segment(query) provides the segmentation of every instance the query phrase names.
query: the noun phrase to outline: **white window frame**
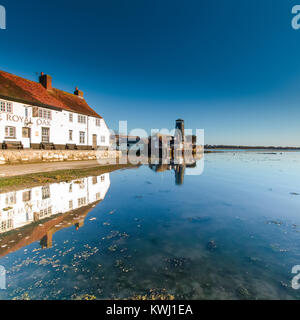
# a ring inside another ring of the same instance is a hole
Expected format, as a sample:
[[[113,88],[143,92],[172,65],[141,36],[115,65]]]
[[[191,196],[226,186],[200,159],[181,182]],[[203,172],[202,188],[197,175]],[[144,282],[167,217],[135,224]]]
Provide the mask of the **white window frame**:
[[[16,139],[16,127],[10,126],[6,126],[5,129],[5,139]]]
[[[51,110],[46,109],[42,108],[39,108],[38,111],[38,117],[44,119],[48,120],[52,120],[52,114]]]
[[[87,200],[86,197],[81,197],[83,198],[78,198],[78,207],[81,207],[86,205],[87,204]]]
[[[8,102],[6,101],[0,100],[0,112],[13,113],[13,106],[12,102]]]
[[[69,141],[73,141],[73,130],[69,130]]]
[[[101,125],[101,119],[96,119],[96,126],[100,127]]]
[[[28,106],[24,106],[25,108],[25,118],[28,118],[29,116],[29,107]]]
[[[85,124],[86,124],[86,116],[80,115],[78,115],[78,123]]]
[[[85,144],[85,135],[86,135],[84,131],[80,131],[79,134],[79,143],[81,144]]]
[[[44,127],[42,127],[41,130],[42,143],[50,143],[50,128]],[[46,136],[45,131],[49,132],[48,133]],[[48,139],[45,139],[46,138]]]
[[[7,194],[6,195],[5,202],[6,206],[8,206],[15,205],[17,201],[16,194],[16,192],[11,192]]]
[[[41,192],[42,190],[42,200],[45,200],[51,198],[50,187],[48,186],[43,186]]]
[[[101,136],[101,143],[106,143],[106,137],[105,136]]]
[[[73,123],[74,118],[73,113],[69,113],[69,122]]]

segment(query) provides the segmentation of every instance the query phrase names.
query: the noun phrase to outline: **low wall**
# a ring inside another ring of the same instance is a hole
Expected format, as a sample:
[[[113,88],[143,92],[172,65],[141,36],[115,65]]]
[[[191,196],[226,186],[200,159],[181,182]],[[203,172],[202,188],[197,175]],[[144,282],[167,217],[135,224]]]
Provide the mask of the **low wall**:
[[[97,151],[91,150],[92,151],[84,150],[86,151],[74,150],[0,150],[0,165],[11,164],[32,163],[49,162],[70,161],[93,160],[99,160],[114,159],[117,157],[121,156],[121,152],[117,151],[105,151],[101,150]]]

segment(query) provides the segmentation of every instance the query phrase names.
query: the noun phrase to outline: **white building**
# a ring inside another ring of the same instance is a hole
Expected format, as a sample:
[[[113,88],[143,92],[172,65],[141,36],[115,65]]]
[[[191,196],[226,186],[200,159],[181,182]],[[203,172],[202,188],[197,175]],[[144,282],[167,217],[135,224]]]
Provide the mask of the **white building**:
[[[42,186],[11,192],[0,194],[0,257],[17,250],[34,242],[40,241],[42,248],[48,248],[52,246],[52,236],[59,230],[73,226],[78,230],[83,225],[87,215],[93,207],[104,199],[110,187],[110,179],[109,172],[100,176],[90,177],[76,180],[69,182],[57,183],[46,186]]]
[[[74,95],[52,87],[52,77],[42,73],[38,82],[31,81],[0,70],[0,148],[6,149],[13,148],[52,149],[78,149],[82,150],[101,149],[107,149],[110,145],[110,135],[109,130],[103,118],[99,115],[88,105],[83,97],[83,92],[76,88]]]
[[[0,194],[0,234],[13,230],[18,229],[37,221],[42,222],[44,219],[53,217],[57,215],[76,210],[94,203],[104,200],[110,186],[110,179],[109,172],[100,176],[90,177],[80,179],[67,183],[66,182],[53,184]]]

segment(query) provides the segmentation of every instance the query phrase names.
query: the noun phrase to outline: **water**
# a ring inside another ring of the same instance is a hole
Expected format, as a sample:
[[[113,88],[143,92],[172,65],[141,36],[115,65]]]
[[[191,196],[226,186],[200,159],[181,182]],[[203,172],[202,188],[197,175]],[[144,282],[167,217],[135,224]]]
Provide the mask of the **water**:
[[[147,167],[118,171],[95,178],[90,177],[69,183],[56,184],[0,195],[0,263],[6,270],[6,290],[0,290],[0,299],[119,299],[161,297],[180,299],[300,299],[300,291],[291,288],[292,266],[300,264],[300,153],[296,152],[228,152],[205,155],[205,169],[202,175],[185,175],[182,167],[175,171],[165,167]]]

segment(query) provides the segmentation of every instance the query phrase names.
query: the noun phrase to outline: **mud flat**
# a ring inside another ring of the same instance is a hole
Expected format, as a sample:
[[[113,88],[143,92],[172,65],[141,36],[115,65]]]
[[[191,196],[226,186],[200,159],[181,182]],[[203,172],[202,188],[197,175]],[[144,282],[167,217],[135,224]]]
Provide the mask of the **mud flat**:
[[[6,174],[8,175],[0,178],[0,193],[20,189],[24,187],[28,188],[44,184],[68,181],[88,176],[95,176],[122,169],[131,168],[136,167],[129,164],[123,165],[118,164],[114,165],[100,164],[96,161],[77,161],[79,162],[57,163],[51,163],[37,164],[23,165],[1,166],[0,174]]]

